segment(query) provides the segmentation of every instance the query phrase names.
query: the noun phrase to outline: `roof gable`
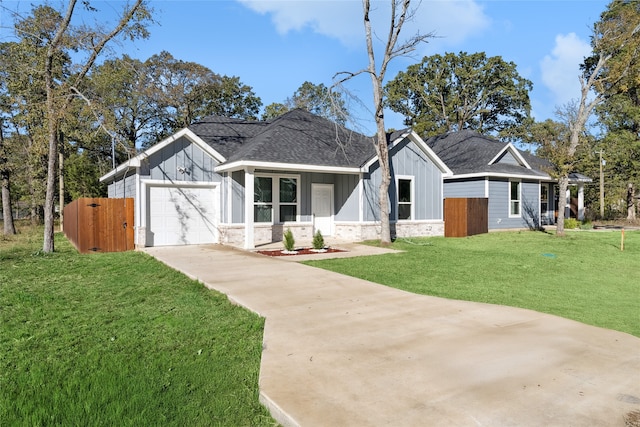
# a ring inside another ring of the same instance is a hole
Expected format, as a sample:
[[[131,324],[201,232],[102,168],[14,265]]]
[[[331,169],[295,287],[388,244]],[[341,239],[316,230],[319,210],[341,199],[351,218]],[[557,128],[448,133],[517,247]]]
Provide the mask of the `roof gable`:
[[[178,140],[184,137],[199,147],[218,162],[223,162],[226,160],[224,155],[214,149],[189,128],[185,128],[168,137],[123,163],[100,178],[101,183],[102,182],[126,172],[130,168],[140,167],[142,161],[148,158]]]
[[[547,174],[540,170],[532,168],[529,162],[517,148],[510,143],[506,143],[470,130],[457,131],[429,138],[426,142],[433,150],[452,171],[454,177],[465,176],[530,176],[536,178],[548,178]]]
[[[518,149],[509,142],[489,163],[489,165],[496,164],[509,164],[524,167],[528,169],[532,168],[521,154]]]

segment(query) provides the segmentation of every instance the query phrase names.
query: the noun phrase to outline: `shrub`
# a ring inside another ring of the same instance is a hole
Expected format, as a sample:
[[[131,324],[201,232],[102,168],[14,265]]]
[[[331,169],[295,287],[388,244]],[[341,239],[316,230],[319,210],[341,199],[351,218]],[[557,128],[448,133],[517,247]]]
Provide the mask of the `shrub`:
[[[584,220],[580,226],[580,229],[586,230],[590,230],[593,229],[593,225],[590,220]]]
[[[285,232],[283,236],[283,243],[286,251],[294,251],[295,247],[295,240],[292,232],[289,227]]]
[[[580,224],[579,221],[574,218],[567,218],[566,220],[565,218],[564,225],[565,229],[578,229]]]
[[[317,230],[315,234],[314,235],[312,243],[313,249],[320,250],[320,249],[324,249],[325,245],[324,239],[320,230]]]

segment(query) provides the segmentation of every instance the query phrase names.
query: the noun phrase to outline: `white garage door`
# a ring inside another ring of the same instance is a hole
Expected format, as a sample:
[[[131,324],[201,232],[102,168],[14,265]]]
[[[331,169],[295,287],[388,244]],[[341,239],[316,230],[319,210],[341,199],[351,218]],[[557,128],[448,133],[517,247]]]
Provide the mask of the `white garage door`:
[[[149,191],[149,228],[147,236],[147,245],[152,246],[202,244],[218,242],[218,215],[219,197],[217,188],[187,187],[162,187],[150,186]]]

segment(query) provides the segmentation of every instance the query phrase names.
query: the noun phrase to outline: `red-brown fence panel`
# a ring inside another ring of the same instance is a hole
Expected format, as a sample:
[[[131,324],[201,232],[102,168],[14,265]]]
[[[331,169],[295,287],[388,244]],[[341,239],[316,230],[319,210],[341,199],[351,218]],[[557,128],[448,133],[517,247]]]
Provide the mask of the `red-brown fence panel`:
[[[464,237],[488,232],[488,198],[445,198],[444,204],[445,237]]]
[[[134,249],[134,232],[133,228],[134,202],[132,198],[80,198],[67,205],[64,210],[64,222],[63,226],[64,232],[67,237],[81,253],[96,252],[118,252]]]

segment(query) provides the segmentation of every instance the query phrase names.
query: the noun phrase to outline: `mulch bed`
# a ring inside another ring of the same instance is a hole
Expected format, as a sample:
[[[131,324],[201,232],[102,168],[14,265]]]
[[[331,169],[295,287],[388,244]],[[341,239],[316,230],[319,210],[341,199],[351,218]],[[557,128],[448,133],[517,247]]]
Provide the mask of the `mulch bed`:
[[[328,248],[323,252],[315,252],[309,248],[301,248],[296,250],[296,254],[289,253],[285,253],[284,250],[267,250],[257,251],[257,253],[268,256],[274,256],[272,257],[283,256],[311,255],[341,252],[345,252],[344,250],[332,248]]]

